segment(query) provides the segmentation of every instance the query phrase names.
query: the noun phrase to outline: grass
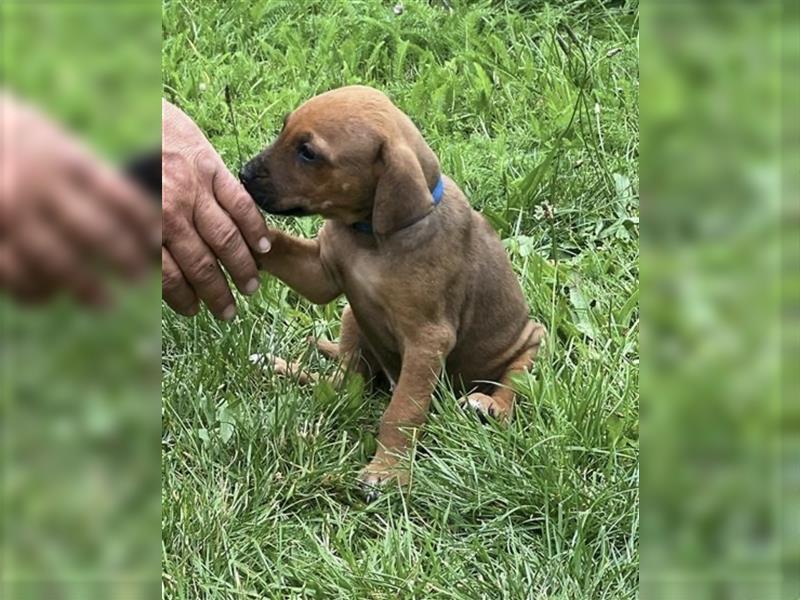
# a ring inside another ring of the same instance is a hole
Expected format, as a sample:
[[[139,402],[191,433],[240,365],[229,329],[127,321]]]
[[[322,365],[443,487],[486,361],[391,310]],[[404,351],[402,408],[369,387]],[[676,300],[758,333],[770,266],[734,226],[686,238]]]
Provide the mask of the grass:
[[[356,379],[341,389],[302,387],[248,364],[249,353],[266,351],[302,360],[312,370],[332,368],[303,342],[308,334],[335,338],[343,301],[316,308],[268,276],[253,299],[239,299],[239,317],[232,323],[218,323],[205,313],[189,321],[164,310],[162,318],[163,412],[162,517],[164,597],[172,598],[635,598],[638,594],[638,8],[622,2],[406,2],[402,15],[395,15],[390,2],[320,2],[198,3],[168,1],[164,7],[163,93],[193,116],[232,169],[238,168],[237,142],[225,101],[225,86],[230,88],[245,159],[276,135],[283,115],[316,93],[345,84],[365,83],[384,90],[417,122],[448,173],[500,232],[525,291],[533,316],[549,328],[548,344],[530,375],[519,383],[519,406],[511,427],[486,426],[460,411],[446,384],[441,386],[414,462],[412,492],[387,491],[376,503],[364,503],[355,476],[373,452],[377,421],[387,396],[363,393]],[[273,224],[312,237],[320,221],[292,219]]]

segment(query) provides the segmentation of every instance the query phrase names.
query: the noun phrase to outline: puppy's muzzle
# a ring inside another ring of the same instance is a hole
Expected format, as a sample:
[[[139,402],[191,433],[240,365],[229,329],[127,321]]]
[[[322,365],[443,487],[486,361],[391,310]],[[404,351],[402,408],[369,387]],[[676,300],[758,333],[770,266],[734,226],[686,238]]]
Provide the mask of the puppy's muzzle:
[[[268,204],[265,190],[263,185],[260,181],[261,178],[258,174],[258,170],[253,161],[251,160],[242,167],[239,173],[239,180],[250,195],[251,195],[258,205],[264,208],[263,204]]]
[[[239,178],[244,187],[259,207],[268,212],[273,212],[275,199],[275,195],[273,187],[268,176],[265,175],[264,170],[261,165],[257,163],[257,159],[253,159],[243,166],[239,173]]]
[[[299,207],[286,208],[281,206],[277,192],[265,168],[261,163],[260,158],[256,157],[247,163],[239,172],[239,178],[247,191],[262,210],[271,214],[289,216],[302,216],[308,214],[303,208]]]

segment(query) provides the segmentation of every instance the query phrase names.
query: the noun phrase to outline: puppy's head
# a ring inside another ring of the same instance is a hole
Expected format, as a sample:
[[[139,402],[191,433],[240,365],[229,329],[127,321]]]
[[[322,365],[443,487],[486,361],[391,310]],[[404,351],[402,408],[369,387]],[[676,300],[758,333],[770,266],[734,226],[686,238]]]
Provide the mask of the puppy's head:
[[[369,87],[351,86],[328,92],[313,98],[285,118],[282,131],[274,142],[246,164],[239,175],[244,186],[261,208],[269,213],[283,215],[318,215],[350,224],[370,219],[375,233],[384,234],[399,229],[426,214],[432,207],[430,192],[440,177],[438,161],[410,119],[392,104],[385,95]]]

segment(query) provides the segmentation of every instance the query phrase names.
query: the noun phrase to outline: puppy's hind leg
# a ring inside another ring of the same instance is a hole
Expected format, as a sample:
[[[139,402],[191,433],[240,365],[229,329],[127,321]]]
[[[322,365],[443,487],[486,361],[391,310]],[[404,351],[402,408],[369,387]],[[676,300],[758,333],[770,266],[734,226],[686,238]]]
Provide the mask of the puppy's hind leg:
[[[340,345],[336,342],[325,339],[317,339],[310,335],[307,339],[308,342],[316,346],[320,353],[329,359],[334,360],[338,359],[340,355]]]
[[[315,345],[320,352],[328,358],[339,362],[339,369],[332,375],[326,378],[328,382],[335,386],[339,385],[347,372],[355,372],[361,374],[365,381],[370,381],[377,373],[376,363],[363,346],[361,340],[361,332],[349,306],[346,306],[342,316],[340,342],[335,342],[324,339],[317,339],[312,336],[307,337],[308,343]],[[249,357],[253,364],[270,365],[274,373],[296,379],[299,384],[303,385],[317,383],[322,378],[318,373],[306,372],[298,362],[291,362],[270,354],[254,354]]]
[[[512,386],[514,376],[528,370],[536,356],[542,340],[546,333],[543,326],[532,321],[528,329],[528,343],[526,348],[509,366],[492,394],[487,394],[476,392],[469,394],[465,400],[465,404],[476,411],[481,415],[492,417],[503,423],[507,423],[513,415],[515,400],[515,395]]]
[[[316,383],[319,379],[319,375],[315,373],[310,373],[302,369],[299,363],[295,362],[289,362],[282,358],[269,354],[262,354],[256,353],[249,356],[251,363],[258,365],[270,365],[275,374],[296,379],[299,384],[304,385],[311,383]]]
[[[320,379],[319,374],[305,371],[298,362],[289,362],[282,358],[269,354],[263,354],[257,353],[250,356],[250,360],[253,364],[270,365],[275,374],[296,379],[299,384],[304,385],[311,383],[317,383]],[[309,335],[306,339],[309,345],[316,345],[320,352],[327,357],[331,359],[336,359],[339,354],[339,344],[326,340],[318,340]],[[332,382],[336,383],[337,379]]]
[[[323,339],[316,340],[309,337],[309,342],[314,343],[320,352],[328,358],[339,362],[339,368],[330,381],[336,385],[341,382],[345,375],[349,372],[360,374],[366,382],[371,381],[378,371],[376,361],[372,359],[370,354],[364,346],[362,340],[361,331],[356,321],[349,304],[344,310],[342,316],[340,338],[338,343]]]

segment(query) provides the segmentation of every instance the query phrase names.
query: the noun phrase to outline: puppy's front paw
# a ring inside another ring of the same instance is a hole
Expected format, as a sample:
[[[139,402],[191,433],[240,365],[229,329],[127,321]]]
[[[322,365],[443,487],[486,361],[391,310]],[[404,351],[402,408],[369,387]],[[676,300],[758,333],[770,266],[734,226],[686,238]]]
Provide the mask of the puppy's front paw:
[[[400,486],[406,486],[409,479],[408,472],[396,465],[390,465],[373,461],[362,470],[359,479],[365,498],[369,502],[375,501],[385,486],[396,484]]]
[[[510,409],[497,401],[491,396],[479,392],[475,392],[468,395],[462,402],[462,406],[473,410],[483,419],[490,417],[499,421],[505,423],[511,418]]]

